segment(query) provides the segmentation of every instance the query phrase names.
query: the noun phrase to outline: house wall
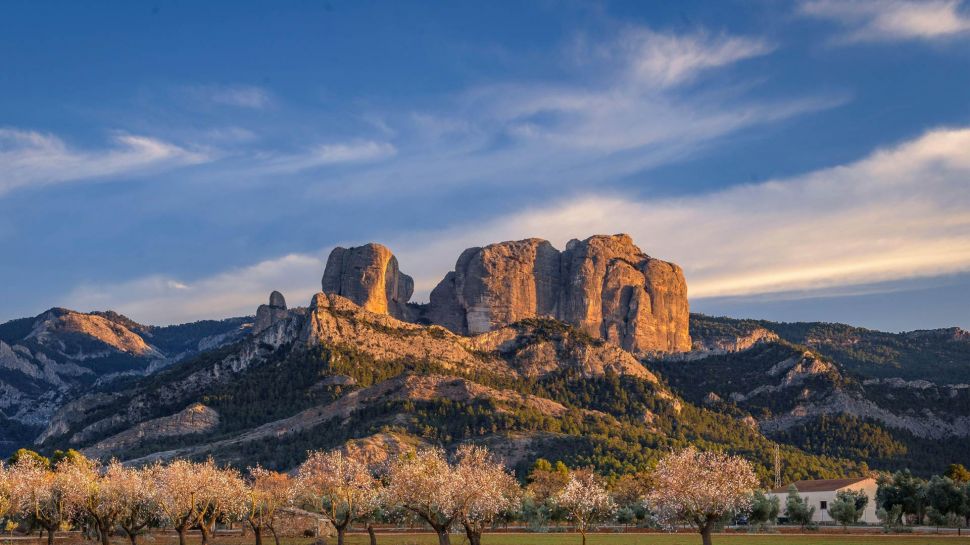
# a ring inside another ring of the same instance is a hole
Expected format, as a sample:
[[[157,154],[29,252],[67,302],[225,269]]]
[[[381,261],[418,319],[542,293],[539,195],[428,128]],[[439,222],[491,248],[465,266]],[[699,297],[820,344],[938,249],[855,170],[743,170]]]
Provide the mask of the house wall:
[[[812,521],[820,523],[834,523],[827,509],[821,509],[821,502],[825,502],[828,507],[836,498],[837,492],[841,490],[850,490],[855,491],[864,490],[869,497],[869,501],[859,521],[868,524],[877,524],[879,520],[876,515],[877,507],[876,502],[877,482],[872,478],[837,490],[813,492],[799,492],[800,497],[808,499],[809,506],[816,508]],[[766,495],[779,497],[781,508],[781,516],[784,516],[785,504],[788,493],[770,493]]]

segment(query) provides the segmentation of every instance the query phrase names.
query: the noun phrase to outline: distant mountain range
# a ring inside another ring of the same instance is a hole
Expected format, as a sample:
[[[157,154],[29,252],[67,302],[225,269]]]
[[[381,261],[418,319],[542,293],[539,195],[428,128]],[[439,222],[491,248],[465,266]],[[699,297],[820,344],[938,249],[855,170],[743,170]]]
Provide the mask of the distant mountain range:
[[[616,474],[644,468],[670,448],[691,444],[741,453],[754,461],[762,478],[769,479],[775,445],[781,446],[784,479],[857,475],[872,469],[910,468],[921,473],[937,472],[954,462],[970,465],[970,454],[960,447],[970,432],[970,333],[955,329],[890,334],[838,324],[769,322],[688,315],[686,286],[678,266],[646,256],[623,234],[571,242],[562,253],[538,238],[466,250],[424,306],[409,302],[413,284],[389,250],[376,244],[333,251],[321,287],[307,307],[290,308],[276,291],[254,316],[166,327],[143,326],[112,312],[86,314],[60,309],[0,325],[0,437],[3,447],[78,448],[90,455],[136,461],[185,456],[286,469],[302,460],[307,449],[342,447],[389,455],[422,443],[453,447],[466,440],[486,444],[522,473],[538,456]]]

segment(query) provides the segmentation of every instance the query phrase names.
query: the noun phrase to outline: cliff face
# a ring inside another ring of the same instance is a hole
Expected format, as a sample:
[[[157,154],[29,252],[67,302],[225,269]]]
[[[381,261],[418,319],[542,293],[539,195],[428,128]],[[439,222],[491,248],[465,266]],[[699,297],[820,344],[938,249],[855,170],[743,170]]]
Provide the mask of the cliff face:
[[[389,249],[379,244],[370,243],[363,246],[348,248],[336,247],[329,256],[322,281],[322,291],[346,297],[363,308],[372,312],[403,318],[406,311],[406,305],[413,292],[413,281],[411,277],[400,272],[396,258]]]
[[[257,309],[256,316],[252,330],[255,334],[261,332],[283,319],[287,316],[287,309],[284,296],[278,291],[273,291],[270,295],[269,304],[265,305],[260,305]]]
[[[589,335],[606,340],[634,353],[689,351],[691,347],[688,325],[689,313],[686,285],[682,270],[676,265],[649,257],[636,247],[628,235],[593,236],[583,241],[572,240],[561,253],[547,241],[539,239],[505,242],[467,250],[459,257],[456,266],[432,292],[428,320],[462,334],[483,333],[526,318],[551,317],[573,325]]]

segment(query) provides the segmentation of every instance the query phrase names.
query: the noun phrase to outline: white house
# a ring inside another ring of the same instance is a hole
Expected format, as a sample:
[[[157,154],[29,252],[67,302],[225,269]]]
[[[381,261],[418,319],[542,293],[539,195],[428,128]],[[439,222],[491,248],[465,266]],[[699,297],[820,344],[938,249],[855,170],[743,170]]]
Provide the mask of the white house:
[[[789,487],[793,484],[801,497],[807,499],[809,506],[816,508],[812,520],[819,523],[834,522],[828,511],[828,507],[836,498],[836,494],[840,491],[865,491],[870,499],[860,520],[868,524],[874,524],[879,522],[876,513],[877,508],[876,503],[877,484],[875,478],[852,478],[844,479],[803,480],[771,490],[768,495],[779,497],[781,504],[781,516],[784,516],[785,504],[788,494]]]

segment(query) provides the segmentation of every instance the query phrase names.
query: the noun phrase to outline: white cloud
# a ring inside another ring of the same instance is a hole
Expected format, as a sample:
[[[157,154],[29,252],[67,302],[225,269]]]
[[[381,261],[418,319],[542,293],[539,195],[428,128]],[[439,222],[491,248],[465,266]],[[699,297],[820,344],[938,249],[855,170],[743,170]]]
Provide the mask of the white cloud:
[[[919,39],[927,40],[949,37],[970,32],[970,13],[962,0],[806,0],[799,5],[799,12],[807,16],[835,21],[845,27],[847,33],[842,39],[849,42]]]
[[[210,159],[205,153],[188,150],[173,144],[149,137],[122,133],[115,135],[113,147],[99,150],[83,150],[70,147],[62,140],[54,135],[8,128],[0,128],[0,195],[17,187],[43,185],[89,179],[106,178],[143,173],[149,170],[201,163]]]
[[[935,130],[909,142],[875,152],[856,162],[792,178],[730,188],[709,194],[641,202],[618,195],[599,195],[576,198],[472,224],[461,224],[437,232],[399,231],[378,240],[396,252],[402,270],[416,278],[416,300],[424,300],[466,247],[535,236],[549,239],[561,250],[569,238],[584,238],[592,234],[626,232],[648,253],[684,266],[692,298],[818,290],[970,271],[970,154],[970,128]],[[252,313],[272,289],[282,289],[291,306],[304,305],[318,288],[326,251],[308,255],[294,254],[189,283],[155,276],[117,285],[79,287],[67,299],[67,304],[83,309],[115,308],[140,320],[159,323]]]
[[[274,105],[273,95],[267,90],[257,86],[245,85],[200,85],[187,88],[188,94],[195,99],[222,105],[253,109],[264,109]]]
[[[254,315],[257,306],[267,301],[270,291],[279,290],[286,296],[288,305],[292,307],[307,305],[311,294],[319,291],[319,279],[322,275],[325,262],[320,255],[291,254],[193,281],[185,281],[163,275],[152,275],[116,284],[100,284],[90,283],[79,286],[67,295],[64,304],[71,308],[87,311],[105,309],[114,309],[140,322],[160,325],[231,316]]]
[[[446,233],[430,234],[409,233],[390,244],[399,256],[402,269],[415,275],[419,296],[425,296],[465,247],[532,236],[545,237],[561,248],[569,238],[582,238],[595,233],[629,232],[647,253],[682,264],[686,271],[692,297],[727,296],[816,289],[970,271],[970,154],[970,129],[938,129],[894,148],[878,151],[859,161],[789,179],[736,187],[704,195],[640,202],[617,196],[590,196],[572,199],[544,208],[523,211],[476,226],[458,226]]]
[[[317,145],[299,153],[283,155],[267,155],[261,158],[261,164],[260,171],[270,173],[289,173],[322,167],[341,164],[366,163],[393,157],[398,151],[391,143],[374,141],[354,141],[346,143],[334,143]]]
[[[407,179],[409,192],[467,187],[554,188],[562,192],[622,178],[665,163],[681,159],[734,132],[842,105],[849,97],[842,95],[748,98],[747,93],[758,82],[728,74],[719,86],[686,92],[681,85],[705,76],[714,68],[726,68],[745,59],[769,53],[773,46],[758,38],[717,34],[700,30],[677,36],[640,28],[627,29],[603,45],[580,41],[569,49],[568,77],[553,81],[541,80],[505,82],[474,87],[452,98],[439,101],[435,108],[395,117],[398,149],[395,160],[315,182],[308,191],[310,198],[357,197],[366,198],[375,193],[386,194],[389,184]]]
[[[637,84],[661,87],[669,87],[690,81],[705,71],[733,64],[746,59],[765,55],[773,51],[774,47],[761,39],[740,36],[716,35],[701,31],[689,34],[658,33],[647,29],[637,28],[626,33],[618,43],[630,70],[630,76]]]

